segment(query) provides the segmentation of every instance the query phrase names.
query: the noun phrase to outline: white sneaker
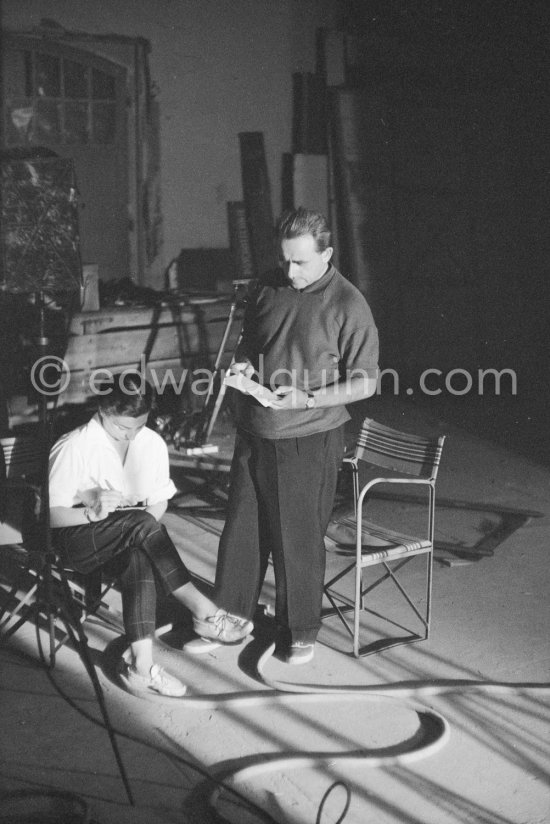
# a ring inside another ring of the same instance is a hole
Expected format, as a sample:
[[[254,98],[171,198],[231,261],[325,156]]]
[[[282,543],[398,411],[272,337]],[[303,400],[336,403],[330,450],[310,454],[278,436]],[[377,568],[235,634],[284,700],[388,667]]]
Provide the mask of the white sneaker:
[[[222,609],[218,609],[214,615],[210,616],[203,620],[195,618],[193,620],[193,629],[200,638],[211,640],[219,644],[235,644],[240,642],[253,631],[254,626],[252,621],[231,614]]]
[[[315,644],[301,641],[297,641],[291,643],[286,655],[285,662],[291,665],[299,665],[308,663],[313,659],[315,650]]]
[[[170,697],[181,697],[185,695],[187,687],[177,679],[157,664],[152,665],[148,676],[142,676],[135,670],[133,666],[128,666],[125,661],[125,665],[119,674],[122,682],[130,692],[145,693],[151,692]]]

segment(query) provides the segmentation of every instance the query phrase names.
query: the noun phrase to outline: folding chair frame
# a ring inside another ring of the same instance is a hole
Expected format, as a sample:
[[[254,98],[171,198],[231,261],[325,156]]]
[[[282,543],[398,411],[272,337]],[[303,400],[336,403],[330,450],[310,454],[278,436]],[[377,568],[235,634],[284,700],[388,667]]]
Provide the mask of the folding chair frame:
[[[60,648],[68,641],[75,643],[75,631],[77,622],[81,625],[91,616],[95,615],[102,606],[108,608],[104,601],[105,596],[116,585],[113,579],[103,585],[99,571],[86,577],[84,585],[71,578],[73,571],[65,567],[54,553],[50,558],[47,553],[27,552],[27,558],[3,605],[0,609],[0,630],[5,638],[10,638],[26,621],[37,620],[42,613],[46,621],[49,638],[49,664],[51,669],[55,668],[56,655]],[[67,599],[69,595],[72,602],[71,608],[67,608]],[[37,564],[33,563],[35,555],[40,555]],[[62,636],[58,637],[57,631],[62,631]]]
[[[428,477],[415,477],[413,472],[405,477],[375,477],[360,487],[359,468],[360,461],[364,460],[372,466],[378,466],[378,461],[360,458],[357,454],[343,461],[351,467],[353,477],[354,517],[347,520],[355,527],[355,560],[325,583],[324,592],[331,606],[323,611],[323,619],[337,614],[353,642],[353,653],[355,657],[361,657],[400,645],[425,640],[429,637],[431,619],[435,507],[435,481],[444,440],[442,436],[433,440],[433,459]],[[363,509],[373,488],[381,484],[417,485],[428,487],[427,538],[420,539],[418,548],[398,550],[392,558],[376,557],[376,552],[370,555],[363,551]],[[415,615],[422,629],[418,632],[366,606],[365,599],[373,590],[385,581],[391,581],[402,595]],[[421,612],[396,575],[410,560],[420,555],[426,556],[425,610]],[[401,630],[407,634],[379,639],[363,646],[360,645],[360,621],[362,612],[366,612]],[[345,595],[334,591],[334,586],[353,569],[355,569],[354,594],[353,601]],[[382,564],[385,572],[365,587],[363,577],[363,569]],[[416,438],[382,426],[367,418],[363,424],[372,425],[382,432],[394,435],[403,435],[411,439]],[[345,614],[353,611],[353,625]],[[380,465],[393,469],[392,465],[382,461]],[[400,469],[401,474],[406,474],[406,470]]]
[[[104,603],[103,599],[116,582],[111,579],[103,586],[100,570],[83,577],[85,582],[83,586],[72,577],[80,575],[64,565],[52,546],[48,523],[42,523],[41,486],[28,478],[34,472],[39,475],[41,457],[36,440],[22,436],[14,436],[0,440],[6,476],[3,482],[4,490],[11,489],[28,490],[34,497],[35,516],[41,537],[46,536],[45,547],[28,548],[26,540],[10,545],[24,552],[25,558],[0,610],[0,628],[4,637],[9,638],[26,622],[43,615],[46,620],[49,638],[49,662],[52,669],[55,665],[56,652],[69,640],[75,641],[77,627],[69,624],[82,624],[90,615],[95,614]],[[60,639],[56,635],[60,617],[65,629]]]

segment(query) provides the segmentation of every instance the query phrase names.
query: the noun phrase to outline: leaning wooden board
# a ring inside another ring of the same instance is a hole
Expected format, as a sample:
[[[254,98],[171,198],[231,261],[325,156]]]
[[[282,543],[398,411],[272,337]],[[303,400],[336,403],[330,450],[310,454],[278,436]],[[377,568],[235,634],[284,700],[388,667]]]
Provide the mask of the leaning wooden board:
[[[67,384],[59,399],[59,404],[83,402],[90,394],[90,383],[96,370],[103,369],[117,372],[129,367],[137,367],[145,352],[148,375],[154,368],[157,379],[161,381],[167,370],[171,369],[177,381],[185,368],[189,370],[211,366],[221,341],[230,307],[230,298],[220,297],[209,302],[175,307],[163,306],[156,314],[154,307],[115,307],[94,312],[78,313],[72,319],[65,359],[69,372],[64,380]],[[226,348],[228,361],[237,341],[239,323],[233,325]]]

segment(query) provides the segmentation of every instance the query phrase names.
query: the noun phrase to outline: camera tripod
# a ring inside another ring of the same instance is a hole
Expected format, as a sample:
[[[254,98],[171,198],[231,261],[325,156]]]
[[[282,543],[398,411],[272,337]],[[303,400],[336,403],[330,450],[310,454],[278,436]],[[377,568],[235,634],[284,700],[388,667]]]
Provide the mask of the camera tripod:
[[[166,427],[165,433],[173,443],[177,450],[185,450],[189,454],[199,455],[203,453],[216,451],[214,446],[207,444],[223,403],[226,388],[223,382],[223,369],[222,365],[231,333],[237,320],[237,309],[245,303],[246,298],[243,292],[250,283],[250,278],[232,280],[233,292],[230,307],[223,332],[213,365],[207,392],[200,410],[184,414],[182,420],[170,423]],[[239,327],[239,340],[241,331]]]
[[[49,639],[49,667],[54,668],[56,652],[59,645],[56,638],[57,623],[62,623],[65,633],[65,639],[69,639],[77,651],[91,681],[122,781],[130,804],[134,806],[134,801],[126,772],[106,705],[103,691],[93,663],[86,635],[82,625],[80,608],[75,600],[64,565],[58,558],[53,546],[49,519],[48,457],[52,439],[47,394],[39,391],[39,420],[35,451],[37,470],[37,480],[35,485],[23,480],[36,499],[37,507],[32,547],[23,547],[27,552],[28,562],[24,564],[12,587],[5,604],[0,613],[0,622],[9,611],[8,619],[3,621],[5,639],[11,637],[27,622],[34,622],[38,630],[41,620],[45,617]],[[45,324],[45,302],[43,293],[39,293],[39,329],[37,337],[37,350],[42,363],[49,354],[49,340],[46,335]],[[27,592],[10,611],[9,606],[19,591],[27,588]],[[6,486],[11,473],[6,472]],[[29,588],[29,577],[33,581]]]

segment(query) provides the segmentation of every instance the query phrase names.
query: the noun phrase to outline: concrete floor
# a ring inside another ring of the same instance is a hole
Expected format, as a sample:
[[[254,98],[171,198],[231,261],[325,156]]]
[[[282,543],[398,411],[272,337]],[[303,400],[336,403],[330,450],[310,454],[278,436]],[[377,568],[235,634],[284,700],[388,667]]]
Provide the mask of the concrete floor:
[[[231,821],[240,824],[269,820],[292,824],[398,824],[539,824],[550,821],[550,722],[549,689],[522,690],[523,682],[550,682],[548,572],[550,468],[445,423],[426,409],[379,403],[370,413],[382,422],[414,431],[444,432],[448,435],[438,482],[439,497],[483,503],[487,513],[441,509],[435,525],[439,542],[472,544],[494,530],[494,506],[538,511],[544,516],[531,518],[495,547],[493,555],[460,565],[445,565],[457,555],[445,551],[436,553],[432,634],[426,643],[399,647],[358,661],[349,655],[349,642],[336,618],[324,624],[313,663],[291,668],[271,659],[264,669],[269,680],[335,689],[332,694],[294,695],[271,689],[256,673],[257,658],[266,647],[269,618],[261,620],[254,638],[240,647],[219,649],[199,658],[179,651],[189,635],[187,616],[165,613],[177,627],[156,642],[159,660],[188,684],[190,698],[141,700],[124,692],[116,681],[115,665],[124,645],[117,632],[94,620],[85,627],[136,806],[130,806],[89,679],[76,652],[64,646],[51,673],[40,663],[35,628],[27,625],[0,648],[2,733],[0,740],[0,788],[3,792],[52,788],[74,791],[88,802],[94,821],[105,824]],[[205,521],[211,532],[171,511],[165,521],[191,570],[208,583],[213,580],[219,520]],[[446,718],[451,736],[436,752],[409,762],[403,757],[419,730],[419,710],[433,710]],[[233,780],[233,771],[280,753],[310,755],[309,763],[286,761],[270,771],[252,771]],[[214,785],[207,777],[224,779],[245,798],[223,791],[213,813],[207,802]],[[473,689],[462,681],[514,682],[514,688],[497,691]],[[441,694],[414,694],[415,689],[444,682],[451,688]],[[260,600],[269,609],[274,599],[271,576]],[[339,760],[338,753],[361,752],[354,764]],[[358,690],[342,695],[340,687],[376,688],[380,694]],[[246,798],[271,815],[267,819],[246,805]],[[219,429],[220,444],[230,449],[231,436]],[[408,691],[389,695],[382,690],[389,685]],[[115,612],[119,606],[117,593],[110,597]],[[339,563],[335,554],[328,552],[329,565]],[[321,799],[335,785],[324,806]]]

